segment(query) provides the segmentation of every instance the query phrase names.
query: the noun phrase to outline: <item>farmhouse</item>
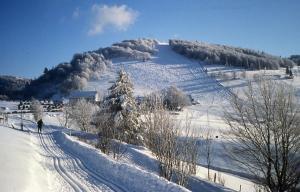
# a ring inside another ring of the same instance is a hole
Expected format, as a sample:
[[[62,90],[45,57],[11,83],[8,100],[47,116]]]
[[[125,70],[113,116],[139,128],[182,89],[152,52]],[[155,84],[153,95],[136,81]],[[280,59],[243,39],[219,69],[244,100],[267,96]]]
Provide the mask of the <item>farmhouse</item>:
[[[75,91],[71,92],[71,93],[69,97],[69,101],[70,103],[74,103],[81,99],[85,99],[87,101],[92,103],[96,103],[100,101],[100,97],[98,92],[96,91]]]

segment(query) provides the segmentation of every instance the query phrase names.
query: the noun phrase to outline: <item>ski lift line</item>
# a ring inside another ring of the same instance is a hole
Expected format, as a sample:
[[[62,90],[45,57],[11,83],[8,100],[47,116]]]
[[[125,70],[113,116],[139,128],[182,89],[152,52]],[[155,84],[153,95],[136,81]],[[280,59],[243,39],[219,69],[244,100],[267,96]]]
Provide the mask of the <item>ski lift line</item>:
[[[236,97],[236,95],[228,88],[222,85],[219,81],[212,77],[211,77],[206,73],[204,68],[202,64],[200,64],[200,68],[201,72],[205,74],[206,77],[212,80],[220,87],[221,87],[222,90],[225,91],[225,94],[230,97]]]

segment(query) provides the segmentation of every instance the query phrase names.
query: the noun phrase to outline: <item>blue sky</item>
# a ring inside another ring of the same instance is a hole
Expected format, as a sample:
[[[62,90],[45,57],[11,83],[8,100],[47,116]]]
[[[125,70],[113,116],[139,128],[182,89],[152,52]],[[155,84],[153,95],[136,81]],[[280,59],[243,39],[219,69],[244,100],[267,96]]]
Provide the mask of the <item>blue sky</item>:
[[[286,56],[293,54],[300,54],[300,0],[183,0],[132,0],[128,1],[106,0],[101,1],[91,0],[18,0],[1,0],[0,13],[0,74],[14,75],[28,77],[38,77],[45,67],[51,68],[61,62],[70,61],[74,53],[97,49],[125,39],[130,39],[143,37],[154,38],[161,40],[167,40],[171,38],[176,38],[237,46],[261,50],[277,55]]]

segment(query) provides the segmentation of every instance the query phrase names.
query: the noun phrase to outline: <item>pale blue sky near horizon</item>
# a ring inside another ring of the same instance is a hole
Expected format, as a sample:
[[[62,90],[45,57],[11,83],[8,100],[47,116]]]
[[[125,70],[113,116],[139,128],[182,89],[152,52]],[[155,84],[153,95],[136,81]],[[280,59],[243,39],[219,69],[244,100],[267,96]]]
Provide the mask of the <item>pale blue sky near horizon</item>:
[[[98,49],[126,39],[147,38],[153,38],[163,41],[173,38],[202,41],[212,43],[222,44],[254,49],[280,56],[288,56],[294,54],[300,54],[300,0],[187,0],[183,1],[165,0],[156,1],[138,0],[28,0],[0,0],[0,75],[13,75],[32,78],[38,77],[46,66],[50,68],[62,62],[70,61],[74,53],[78,53]]]

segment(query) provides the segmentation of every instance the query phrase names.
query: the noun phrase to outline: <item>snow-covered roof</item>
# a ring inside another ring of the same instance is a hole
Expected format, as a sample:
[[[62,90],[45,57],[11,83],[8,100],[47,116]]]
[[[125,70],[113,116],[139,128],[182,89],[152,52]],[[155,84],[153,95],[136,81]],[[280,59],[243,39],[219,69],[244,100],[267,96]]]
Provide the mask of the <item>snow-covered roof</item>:
[[[70,99],[79,98],[86,98],[95,97],[97,95],[97,91],[74,91],[72,92],[71,92],[69,97]]]

